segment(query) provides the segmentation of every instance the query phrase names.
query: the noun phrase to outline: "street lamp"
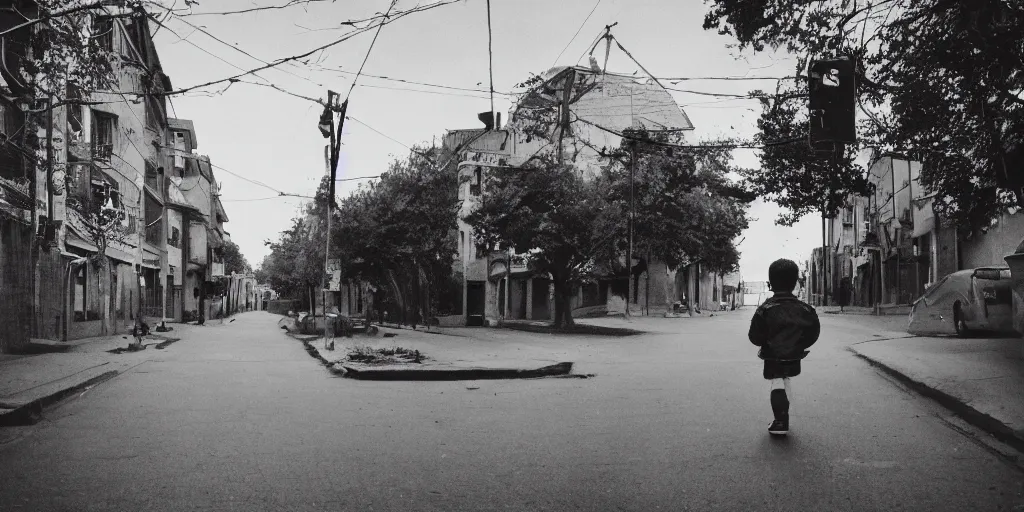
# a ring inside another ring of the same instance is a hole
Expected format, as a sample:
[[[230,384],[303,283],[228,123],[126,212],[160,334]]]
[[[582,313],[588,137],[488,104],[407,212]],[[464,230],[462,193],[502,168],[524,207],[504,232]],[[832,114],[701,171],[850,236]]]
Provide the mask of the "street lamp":
[[[324,110],[320,118],[318,126],[319,129],[324,138],[331,138],[333,123],[333,118],[330,106],[325,106]]]

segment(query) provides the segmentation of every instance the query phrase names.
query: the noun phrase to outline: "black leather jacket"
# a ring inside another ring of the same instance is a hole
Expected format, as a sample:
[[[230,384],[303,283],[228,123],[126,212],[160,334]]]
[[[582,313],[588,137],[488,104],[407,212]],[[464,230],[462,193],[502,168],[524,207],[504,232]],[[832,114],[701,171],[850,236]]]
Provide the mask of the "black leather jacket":
[[[806,357],[808,348],[816,342],[820,334],[820,323],[814,308],[801,301],[791,293],[777,292],[757,309],[751,321],[748,338],[754,345],[762,347],[757,356],[765,360],[798,360]]]

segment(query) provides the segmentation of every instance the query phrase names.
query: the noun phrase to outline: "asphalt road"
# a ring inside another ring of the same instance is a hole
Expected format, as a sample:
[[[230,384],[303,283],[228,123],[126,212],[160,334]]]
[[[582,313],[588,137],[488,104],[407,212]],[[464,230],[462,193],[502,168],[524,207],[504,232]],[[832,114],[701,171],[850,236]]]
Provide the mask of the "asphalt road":
[[[363,382],[332,377],[293,340],[278,332],[271,316],[256,312],[173,345],[147,362],[52,409],[19,440],[0,447],[0,511],[98,510],[393,511],[580,510],[956,510],[1024,510],[1024,472],[948,423],[945,411],[892,383],[843,348],[872,337],[880,329],[853,318],[824,318],[823,336],[794,383],[791,437],[781,441],[768,437],[769,389],[745,334],[750,311],[697,319],[662,320],[658,334],[630,338],[574,339],[564,343],[581,348],[579,370],[597,374],[596,378],[465,382]],[[536,336],[503,332],[500,336]]]

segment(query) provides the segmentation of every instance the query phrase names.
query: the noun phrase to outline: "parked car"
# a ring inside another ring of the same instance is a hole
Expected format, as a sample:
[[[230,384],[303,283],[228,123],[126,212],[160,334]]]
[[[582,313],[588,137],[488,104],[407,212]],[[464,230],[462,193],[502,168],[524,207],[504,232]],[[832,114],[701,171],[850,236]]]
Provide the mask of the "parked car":
[[[915,334],[947,333],[954,332],[961,337],[970,336],[977,332],[989,332],[1003,334],[1014,334],[1012,310],[1012,291],[1009,268],[1004,267],[983,267],[955,272],[947,276],[931,287],[913,304],[908,331]]]

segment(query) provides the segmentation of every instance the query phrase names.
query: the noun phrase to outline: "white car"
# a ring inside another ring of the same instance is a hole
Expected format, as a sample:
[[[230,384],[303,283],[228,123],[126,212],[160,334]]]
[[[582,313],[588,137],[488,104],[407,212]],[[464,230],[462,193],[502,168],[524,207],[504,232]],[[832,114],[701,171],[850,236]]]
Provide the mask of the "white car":
[[[1010,271],[1007,267],[982,267],[955,272],[950,274],[928,289],[913,305],[908,332],[915,334],[955,333],[961,337],[968,337],[977,332],[987,332],[1013,335],[1012,294]]]

